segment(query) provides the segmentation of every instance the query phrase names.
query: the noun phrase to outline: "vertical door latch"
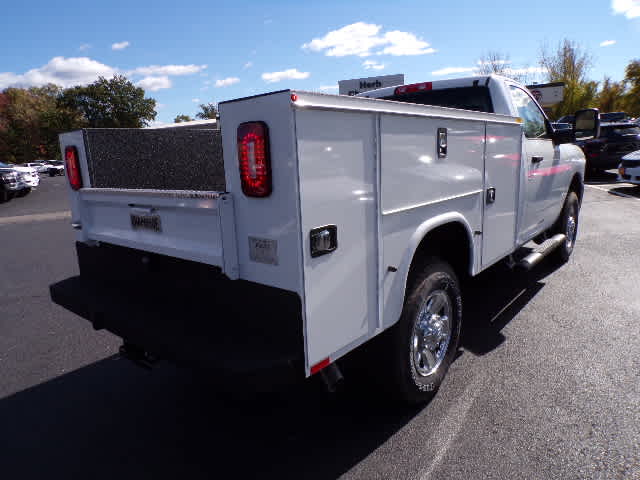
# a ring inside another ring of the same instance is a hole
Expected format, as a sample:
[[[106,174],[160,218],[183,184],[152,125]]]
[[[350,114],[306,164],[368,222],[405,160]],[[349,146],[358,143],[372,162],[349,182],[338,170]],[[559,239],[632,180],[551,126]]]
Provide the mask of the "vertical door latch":
[[[447,149],[448,145],[447,138],[447,128],[437,128],[437,150],[438,158],[445,158],[447,155]]]

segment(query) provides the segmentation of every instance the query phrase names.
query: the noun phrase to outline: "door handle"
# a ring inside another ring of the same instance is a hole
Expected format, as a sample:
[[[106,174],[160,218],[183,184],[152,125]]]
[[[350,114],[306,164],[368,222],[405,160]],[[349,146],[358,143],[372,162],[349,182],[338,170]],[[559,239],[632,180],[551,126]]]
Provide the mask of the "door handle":
[[[535,164],[540,163],[543,161],[544,157],[540,156],[532,156],[531,158],[531,162]]]
[[[487,204],[491,204],[495,202],[496,198],[496,191],[495,187],[492,187],[487,189],[486,194],[486,202]]]

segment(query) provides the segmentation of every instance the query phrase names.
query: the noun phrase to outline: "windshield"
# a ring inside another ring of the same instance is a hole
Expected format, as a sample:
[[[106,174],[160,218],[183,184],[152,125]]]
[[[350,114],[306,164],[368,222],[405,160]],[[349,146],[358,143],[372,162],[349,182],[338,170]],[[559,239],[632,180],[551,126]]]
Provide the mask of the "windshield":
[[[388,96],[382,98],[386,100],[393,100],[402,102],[445,107],[493,113],[493,107],[491,101],[489,90],[487,87],[478,86],[476,87],[468,87],[440,89]]]
[[[1,162],[0,163],[0,168],[12,168],[12,167],[5,163]]]

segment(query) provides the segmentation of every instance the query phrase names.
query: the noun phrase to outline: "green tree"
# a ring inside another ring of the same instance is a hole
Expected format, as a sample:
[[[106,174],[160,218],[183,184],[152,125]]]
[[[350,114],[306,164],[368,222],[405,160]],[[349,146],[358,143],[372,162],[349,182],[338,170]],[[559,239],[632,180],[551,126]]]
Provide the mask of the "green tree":
[[[625,77],[624,81],[627,88],[624,98],[623,103],[624,110],[630,115],[636,117],[640,116],[640,60],[632,60],[627,66],[625,70]]]
[[[103,76],[90,85],[73,87],[64,91],[61,97],[61,106],[80,112],[90,127],[103,128],[138,128],[146,126],[156,117],[156,101],[151,98],[146,98],[144,89],[137,87],[121,74],[107,80]]]
[[[206,104],[199,104],[200,111],[196,113],[196,118],[201,119],[216,119],[218,115],[217,104],[211,102]]]
[[[193,120],[190,116],[182,114],[177,116],[176,116],[174,120],[174,123],[178,123],[187,122],[193,121]]]
[[[605,77],[601,85],[601,88],[598,94],[597,99],[598,108],[602,112],[610,112],[622,110],[625,108],[625,102],[626,98],[625,93],[625,87],[624,82],[614,82],[609,77]]]
[[[563,100],[552,108],[551,118],[556,118],[568,114],[572,114],[579,109],[597,106],[597,94],[598,82],[587,80],[587,74],[591,67],[593,60],[591,54],[576,43],[565,38],[558,46],[555,51],[550,52],[544,45],[541,49],[539,63],[547,72],[547,81],[552,82],[565,82]]]

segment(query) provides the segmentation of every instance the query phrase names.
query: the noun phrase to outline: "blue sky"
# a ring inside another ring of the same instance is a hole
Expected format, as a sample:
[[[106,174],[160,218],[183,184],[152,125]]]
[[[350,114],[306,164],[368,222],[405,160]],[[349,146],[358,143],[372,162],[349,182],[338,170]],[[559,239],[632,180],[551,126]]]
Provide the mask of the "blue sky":
[[[65,86],[91,82],[99,75],[125,74],[159,102],[157,121],[170,123],[177,114],[195,114],[198,103],[223,100],[286,88],[333,92],[338,80],[404,72],[407,83],[469,75],[483,52],[498,51],[509,56],[514,69],[529,68],[532,81],[545,79],[535,68],[542,43],[554,47],[565,37],[575,41],[592,53],[595,62],[589,77],[599,81],[605,74],[619,81],[629,60],[640,57],[640,0],[586,0],[579,2],[538,0],[534,2],[494,1],[417,2],[383,1],[354,2],[327,0],[321,2],[265,1],[127,1],[93,2],[69,0],[62,2],[32,0],[28,2],[10,2],[4,5],[0,29],[0,87],[40,85],[49,81]]]

